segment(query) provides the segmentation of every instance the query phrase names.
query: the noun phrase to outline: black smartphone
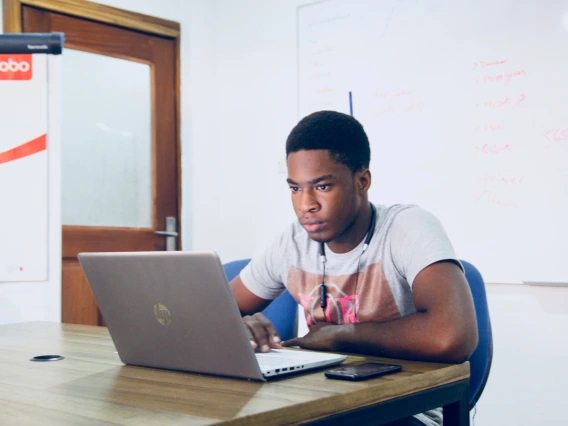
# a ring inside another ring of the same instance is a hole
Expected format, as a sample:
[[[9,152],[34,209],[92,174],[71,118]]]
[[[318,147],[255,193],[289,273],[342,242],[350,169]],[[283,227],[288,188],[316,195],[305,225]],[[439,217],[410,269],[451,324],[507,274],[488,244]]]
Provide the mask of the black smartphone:
[[[325,372],[325,377],[332,379],[348,380],[353,381],[359,381],[397,372],[403,370],[401,365],[378,363],[365,363],[357,365],[340,367],[340,368],[329,370]]]

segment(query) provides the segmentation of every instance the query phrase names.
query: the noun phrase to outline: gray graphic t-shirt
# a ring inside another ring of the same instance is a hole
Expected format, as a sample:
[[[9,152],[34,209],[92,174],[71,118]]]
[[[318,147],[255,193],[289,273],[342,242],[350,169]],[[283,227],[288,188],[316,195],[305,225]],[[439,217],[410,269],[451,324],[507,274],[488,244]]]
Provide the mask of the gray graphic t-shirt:
[[[327,306],[324,313],[321,308],[319,287],[323,276],[323,264],[320,258],[320,244],[310,239],[307,233],[297,221],[290,226],[272,244],[255,256],[241,272],[240,277],[246,287],[257,296],[269,300],[276,298],[287,288],[296,301],[302,306],[308,326],[322,320],[339,324],[363,322],[387,322],[415,313],[416,309],[412,294],[412,285],[419,272],[431,264],[443,260],[453,260],[463,269],[441,224],[435,216],[420,207],[411,205],[394,205],[389,207],[376,205],[376,227],[368,248],[361,256],[365,239],[349,253],[335,254],[326,246],[325,282],[327,299]],[[414,416],[425,424],[434,426],[442,424],[441,408]]]
[[[335,254],[326,246],[325,282],[327,298],[327,307],[324,314],[321,308],[319,287],[323,277],[323,264],[320,258],[320,245],[311,239],[298,221],[294,223],[266,249],[258,254],[240,274],[241,279],[250,291],[261,298],[270,300],[275,298],[287,288],[295,299],[303,308],[308,326],[322,320],[339,324],[363,322],[384,322],[393,320],[416,312],[412,294],[412,285],[419,272],[430,264],[442,260],[453,260],[459,264],[453,248],[440,222],[430,213],[416,206],[408,205],[395,205],[388,207],[377,205],[376,227],[368,248],[361,256],[364,240],[349,253]]]

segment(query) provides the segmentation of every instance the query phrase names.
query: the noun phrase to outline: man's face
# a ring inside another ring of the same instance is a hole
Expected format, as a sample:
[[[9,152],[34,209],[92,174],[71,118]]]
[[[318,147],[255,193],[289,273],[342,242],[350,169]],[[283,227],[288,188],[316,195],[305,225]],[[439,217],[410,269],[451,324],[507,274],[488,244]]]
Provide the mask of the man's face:
[[[302,150],[288,155],[288,180],[294,209],[300,222],[313,241],[328,243],[334,241],[341,242],[345,239],[359,212],[368,185],[361,185],[361,173],[354,173],[346,166],[337,162],[332,158],[327,150]],[[370,177],[367,170],[366,175]]]

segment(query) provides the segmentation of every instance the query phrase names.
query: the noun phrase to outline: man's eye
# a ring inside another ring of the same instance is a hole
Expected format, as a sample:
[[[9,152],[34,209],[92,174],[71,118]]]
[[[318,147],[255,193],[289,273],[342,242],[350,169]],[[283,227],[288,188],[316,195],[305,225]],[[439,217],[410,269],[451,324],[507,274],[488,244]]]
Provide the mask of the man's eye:
[[[296,186],[292,186],[289,188],[293,191],[291,192],[297,192],[299,189],[300,188]]]
[[[329,188],[329,184],[321,184],[323,185],[319,185],[318,184],[317,189],[324,191],[328,189]]]

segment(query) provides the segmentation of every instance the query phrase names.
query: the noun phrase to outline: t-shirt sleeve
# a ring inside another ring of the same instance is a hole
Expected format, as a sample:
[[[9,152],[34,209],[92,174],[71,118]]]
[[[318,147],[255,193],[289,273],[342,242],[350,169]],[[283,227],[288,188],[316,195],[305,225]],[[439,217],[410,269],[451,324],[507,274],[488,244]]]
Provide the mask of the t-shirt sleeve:
[[[248,289],[257,296],[266,300],[272,300],[279,296],[285,289],[281,275],[282,268],[283,254],[285,250],[285,236],[283,235],[274,240],[274,241],[254,256],[251,261],[240,273],[241,280]]]
[[[447,260],[453,261],[463,270],[462,266],[448,237],[441,223],[433,214],[419,207],[413,207],[400,212],[393,222],[391,232],[391,252],[395,266],[406,279],[411,287],[416,277],[424,268],[438,261]]]

